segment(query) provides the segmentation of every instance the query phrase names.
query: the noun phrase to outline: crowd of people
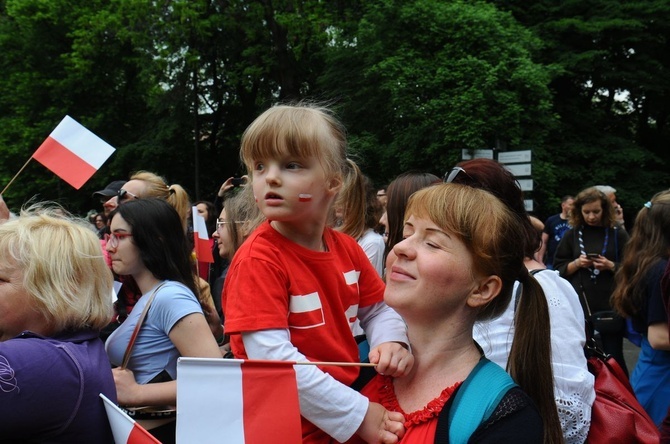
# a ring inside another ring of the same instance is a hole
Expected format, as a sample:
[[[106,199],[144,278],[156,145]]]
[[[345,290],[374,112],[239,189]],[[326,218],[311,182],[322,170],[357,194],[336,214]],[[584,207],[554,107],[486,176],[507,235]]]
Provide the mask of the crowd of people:
[[[629,325],[642,336],[640,354],[630,379],[637,398],[658,426],[664,442],[670,442],[670,351],[668,305],[670,294],[670,190],[657,193],[640,210],[628,234],[613,187],[595,186],[561,198],[561,212],[541,223],[525,211],[523,194],[512,174],[495,160],[477,159],[458,163],[442,177],[426,172],[409,171],[376,188],[349,157],[345,128],[329,109],[314,105],[276,105],[263,112],[242,134],[240,156],[248,175],[224,180],[214,202],[190,200],[185,188],[149,171],[137,171],[126,180],[115,180],[93,195],[103,207],[82,220],[51,204],[34,205],[13,216],[0,198],[0,437],[23,442],[114,442],[99,393],[126,409],[163,443],[175,442],[176,364],[178,357],[227,358],[324,362],[328,365],[295,366],[304,443],[381,443],[503,442],[586,443],[595,395],[593,375],[588,370],[584,346],[594,339],[627,371],[622,345]],[[204,218],[216,261],[212,265],[194,261],[190,208]],[[375,365],[372,373],[353,364],[363,361]]]

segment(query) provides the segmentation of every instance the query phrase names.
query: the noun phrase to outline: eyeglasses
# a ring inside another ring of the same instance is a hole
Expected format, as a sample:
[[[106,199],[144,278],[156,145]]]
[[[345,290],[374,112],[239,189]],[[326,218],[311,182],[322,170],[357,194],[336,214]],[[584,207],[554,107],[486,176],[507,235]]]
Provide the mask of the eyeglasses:
[[[120,189],[117,194],[117,197],[118,203],[122,203],[122,202],[131,198],[135,199],[139,199],[140,198],[136,195],[124,189]]]
[[[219,218],[216,223],[216,229],[218,230],[223,226],[226,224],[233,224],[244,223],[247,221],[230,221]]]
[[[110,234],[106,234],[104,238],[107,243],[108,246],[114,249],[118,248],[119,242],[120,240],[128,237],[132,237],[133,235],[129,233],[112,233]]]
[[[446,183],[451,183],[461,174],[465,175],[471,182],[476,182],[463,168],[459,167],[454,167],[448,172],[444,174],[443,181]],[[460,183],[462,182],[457,182]]]

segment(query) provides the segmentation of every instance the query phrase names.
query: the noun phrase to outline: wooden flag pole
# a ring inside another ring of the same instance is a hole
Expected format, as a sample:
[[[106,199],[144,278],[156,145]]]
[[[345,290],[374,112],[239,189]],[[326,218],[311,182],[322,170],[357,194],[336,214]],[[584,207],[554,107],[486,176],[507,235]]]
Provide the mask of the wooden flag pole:
[[[0,195],[4,194],[20,173],[25,169],[32,158],[32,156],[31,156],[22,167],[14,176],[10,181],[0,193]]]
[[[353,366],[364,367],[374,367],[378,364],[369,363],[335,362],[318,362],[307,361],[303,362],[295,362],[294,365],[309,365],[332,366],[338,366],[349,367]]]

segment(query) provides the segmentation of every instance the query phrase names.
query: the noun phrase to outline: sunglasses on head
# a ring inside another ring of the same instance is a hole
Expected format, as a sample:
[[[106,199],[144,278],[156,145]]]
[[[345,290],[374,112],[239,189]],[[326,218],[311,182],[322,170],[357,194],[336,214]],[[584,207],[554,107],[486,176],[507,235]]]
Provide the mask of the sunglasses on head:
[[[135,199],[139,199],[140,198],[136,195],[124,189],[120,189],[118,192],[117,197],[118,203],[120,203],[127,200],[131,198]]]
[[[470,185],[478,184],[478,182],[473,178],[462,168],[457,166],[453,168],[444,175],[443,179],[444,183],[452,183],[459,175],[462,177],[464,176],[468,179],[464,180],[459,180],[455,183],[460,183]]]

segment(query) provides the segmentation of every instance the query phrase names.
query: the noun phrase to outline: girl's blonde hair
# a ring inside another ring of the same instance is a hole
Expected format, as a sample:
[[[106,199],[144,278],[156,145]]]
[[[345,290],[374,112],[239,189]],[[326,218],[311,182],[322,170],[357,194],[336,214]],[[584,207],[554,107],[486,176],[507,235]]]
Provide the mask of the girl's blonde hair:
[[[346,165],[347,151],[346,131],[344,127],[328,108],[308,104],[280,105],[271,107],[254,120],[245,131],[242,136],[240,156],[250,175],[253,175],[255,161],[264,158],[276,158],[281,156],[310,157],[318,158],[328,179],[342,179],[344,169]]]
[[[87,222],[64,214],[62,210],[50,209],[38,204],[22,211],[19,217],[0,224],[0,257],[10,259],[23,273],[23,286],[40,314],[46,318],[57,332],[69,330],[93,329],[100,330],[110,322],[113,313],[111,296],[113,276],[104,260],[99,240]]]
[[[184,229],[186,229],[189,213],[191,208],[189,195],[181,185],[175,184],[169,186],[164,178],[152,172],[146,171],[137,171],[131,175],[130,180],[138,180],[144,182],[146,187],[139,197],[142,198],[157,198],[167,201],[178,213],[183,225]]]

